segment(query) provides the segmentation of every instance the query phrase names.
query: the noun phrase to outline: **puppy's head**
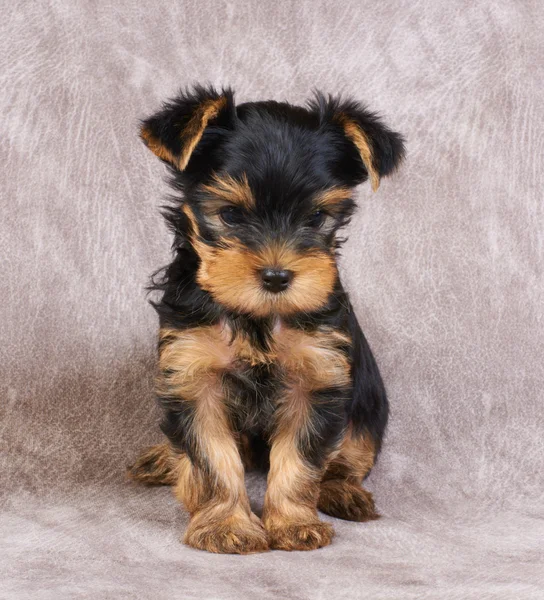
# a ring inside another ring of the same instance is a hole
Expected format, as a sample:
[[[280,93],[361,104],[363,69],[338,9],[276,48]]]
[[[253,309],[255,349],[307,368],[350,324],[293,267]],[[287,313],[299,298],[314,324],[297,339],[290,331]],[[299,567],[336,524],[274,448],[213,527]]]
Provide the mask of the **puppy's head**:
[[[351,195],[353,187],[369,179],[373,190],[377,190],[381,178],[394,170],[404,154],[402,137],[385,126],[377,116],[358,104],[318,94],[305,108],[271,101],[234,105],[232,91],[198,87],[165,105],[161,111],[143,122],[140,135],[148,147],[174,170],[176,186],[184,191],[184,199],[175,210],[181,213],[176,221],[183,230],[176,233],[189,241],[199,257],[197,281],[219,303],[233,311],[258,316],[316,311],[325,305],[337,282],[336,254],[338,230],[347,223],[355,208]]]

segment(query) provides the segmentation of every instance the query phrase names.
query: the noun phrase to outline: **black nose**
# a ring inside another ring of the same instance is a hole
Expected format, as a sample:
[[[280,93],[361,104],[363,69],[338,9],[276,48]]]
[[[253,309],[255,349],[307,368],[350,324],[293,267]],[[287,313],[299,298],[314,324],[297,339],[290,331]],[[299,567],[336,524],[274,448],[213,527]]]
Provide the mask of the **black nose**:
[[[263,286],[266,290],[274,293],[278,293],[287,289],[289,286],[293,277],[293,272],[289,270],[281,270],[266,268],[261,271],[261,278]]]

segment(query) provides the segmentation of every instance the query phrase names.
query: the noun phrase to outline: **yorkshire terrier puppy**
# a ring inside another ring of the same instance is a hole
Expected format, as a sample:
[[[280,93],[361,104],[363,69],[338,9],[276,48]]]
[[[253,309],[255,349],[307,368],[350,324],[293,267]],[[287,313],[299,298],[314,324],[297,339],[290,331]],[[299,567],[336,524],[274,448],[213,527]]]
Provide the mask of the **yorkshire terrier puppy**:
[[[235,104],[232,91],[197,87],[164,105],[161,111],[142,122],[141,137],[149,149],[170,167],[173,187],[180,194],[164,212],[174,236],[172,262],[153,283],[162,296],[155,306],[160,318],[158,397],[165,415],[161,427],[168,441],[145,452],[129,470],[130,477],[143,483],[172,485],[191,516],[184,540],[189,546],[219,553],[253,553],[269,549],[310,550],[330,544],[334,527],[320,520],[317,510],[341,519],[363,521],[378,518],[372,497],[361,485],[375,463],[388,418],[388,402],[380,373],[338,275],[336,260],[341,241],[337,234],[354,212],[353,187],[369,179],[373,190],[398,165],[404,154],[403,138],[360,104],[318,94],[304,107],[272,101]],[[245,470],[254,466],[269,470],[262,520],[252,512],[244,483]]]

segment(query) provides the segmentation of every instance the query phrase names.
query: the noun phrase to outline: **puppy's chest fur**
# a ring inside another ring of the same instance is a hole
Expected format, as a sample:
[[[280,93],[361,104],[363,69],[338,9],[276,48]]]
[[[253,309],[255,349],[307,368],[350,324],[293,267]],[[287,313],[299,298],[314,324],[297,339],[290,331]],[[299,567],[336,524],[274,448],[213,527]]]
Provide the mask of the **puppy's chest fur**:
[[[258,339],[249,329],[233,324],[226,319],[215,325],[181,330],[161,329],[160,367],[165,394],[177,394],[189,402],[221,402],[228,408],[237,431],[264,430],[271,424],[277,410],[292,411],[294,416],[302,411],[306,411],[319,393],[332,388],[348,388],[351,383],[349,355],[350,337],[329,327],[318,327],[310,331],[291,326],[279,319],[269,323],[264,338]]]

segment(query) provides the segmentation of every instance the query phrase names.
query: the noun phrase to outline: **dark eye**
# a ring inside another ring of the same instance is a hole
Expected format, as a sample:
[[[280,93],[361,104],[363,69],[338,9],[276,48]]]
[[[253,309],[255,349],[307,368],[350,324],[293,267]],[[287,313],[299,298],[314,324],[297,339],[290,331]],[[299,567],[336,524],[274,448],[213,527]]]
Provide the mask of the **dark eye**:
[[[244,214],[242,210],[234,206],[228,206],[222,208],[219,212],[220,217],[225,224],[231,225],[235,225],[241,223],[244,219]]]
[[[317,210],[312,214],[308,217],[307,222],[310,227],[315,228],[319,228],[324,223],[326,216],[327,216],[325,212],[321,210]]]

